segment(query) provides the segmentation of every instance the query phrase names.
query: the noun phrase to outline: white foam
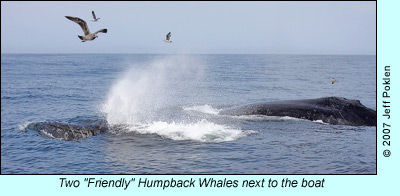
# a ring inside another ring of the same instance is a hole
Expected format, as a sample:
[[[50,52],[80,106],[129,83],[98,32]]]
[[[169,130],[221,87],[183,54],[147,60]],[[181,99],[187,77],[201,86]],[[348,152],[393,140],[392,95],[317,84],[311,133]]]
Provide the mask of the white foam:
[[[240,116],[230,116],[233,118],[241,119],[245,120],[262,121],[303,121],[304,119],[297,118],[293,117],[285,116],[275,116],[257,115],[242,115]]]
[[[321,120],[315,120],[312,122],[315,122],[327,125],[330,123],[326,123]]]
[[[26,131],[26,127],[27,128],[29,124],[33,123],[31,122],[25,122],[24,124],[20,125],[18,125],[18,130],[22,131]]]
[[[136,132],[143,134],[156,134],[165,138],[176,140],[190,140],[202,142],[220,142],[231,141],[236,140],[245,136],[254,133],[258,133],[255,131],[244,131],[239,129],[233,128],[223,125],[219,125],[208,121],[204,119],[195,123],[183,123],[185,122],[178,123],[174,122],[170,123],[159,121],[146,124],[138,125],[134,125],[130,126],[129,131]]]
[[[221,111],[220,109],[216,109],[211,106],[207,104],[203,105],[197,106],[186,107],[183,107],[184,110],[189,111],[194,111],[203,113],[208,114],[219,115],[217,114]]]

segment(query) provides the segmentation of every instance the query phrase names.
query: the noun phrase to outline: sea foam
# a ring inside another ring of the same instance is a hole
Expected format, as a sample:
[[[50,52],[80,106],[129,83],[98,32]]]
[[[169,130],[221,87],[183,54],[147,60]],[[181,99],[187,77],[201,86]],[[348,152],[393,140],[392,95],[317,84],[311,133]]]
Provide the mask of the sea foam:
[[[204,119],[195,123],[175,122],[171,122],[171,123],[159,121],[141,125],[131,126],[128,131],[136,132],[144,134],[156,134],[162,137],[174,140],[191,140],[201,142],[221,142],[232,141],[253,133],[257,133],[254,131],[245,131],[227,126],[223,125],[219,125],[212,122],[210,122]]]

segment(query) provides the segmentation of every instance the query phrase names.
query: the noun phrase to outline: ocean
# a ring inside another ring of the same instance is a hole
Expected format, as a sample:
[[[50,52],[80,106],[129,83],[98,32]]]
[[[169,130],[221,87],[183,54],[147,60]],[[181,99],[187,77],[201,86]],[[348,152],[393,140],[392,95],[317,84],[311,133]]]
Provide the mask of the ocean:
[[[237,106],[262,102],[298,99],[308,99],[334,96],[360,100],[363,105],[376,111],[376,56],[360,55],[259,55],[237,54],[183,54],[179,55],[159,54],[1,54],[1,174],[376,174],[376,127],[335,125],[287,117],[261,116],[227,116],[218,114],[221,110]],[[39,130],[30,129],[28,124],[40,122],[80,123],[105,118],[108,123],[119,127],[102,134],[87,138],[70,141],[53,138]],[[336,78],[337,82],[333,85],[331,78]]]

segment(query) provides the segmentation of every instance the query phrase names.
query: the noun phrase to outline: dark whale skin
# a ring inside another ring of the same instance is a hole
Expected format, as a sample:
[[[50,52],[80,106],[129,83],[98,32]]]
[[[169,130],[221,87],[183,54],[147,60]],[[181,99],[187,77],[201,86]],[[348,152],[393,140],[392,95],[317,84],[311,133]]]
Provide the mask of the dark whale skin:
[[[335,125],[367,126],[376,126],[377,120],[376,111],[373,110],[362,105],[359,100],[353,100],[340,97],[323,97],[325,98],[310,99],[296,100],[278,101],[245,105],[220,111],[219,114],[224,115],[233,115],[237,116],[248,115],[284,116],[287,116],[301,119],[305,119],[313,121],[322,120],[322,122]]]
[[[70,141],[95,136],[104,133],[110,129],[106,120],[96,120],[92,122],[88,122],[80,124],[70,124],[55,122],[44,122],[30,123],[27,128],[43,132],[46,135],[50,137],[62,140]]]

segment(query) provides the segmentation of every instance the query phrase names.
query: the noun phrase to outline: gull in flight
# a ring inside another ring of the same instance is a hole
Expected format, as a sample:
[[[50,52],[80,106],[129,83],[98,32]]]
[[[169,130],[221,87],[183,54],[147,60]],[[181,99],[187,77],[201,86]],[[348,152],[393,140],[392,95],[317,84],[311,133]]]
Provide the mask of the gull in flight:
[[[170,31],[166,36],[166,40],[162,40],[168,43],[171,43],[173,41],[170,41],[171,33]]]
[[[83,36],[78,35],[79,38],[84,42],[88,40],[93,40],[98,37],[97,34],[98,33],[107,33],[107,29],[102,29],[94,33],[90,33],[89,29],[86,22],[83,20],[77,17],[68,16],[64,16],[68,19],[78,24],[79,24],[83,31],[85,35]]]
[[[93,19],[92,20],[93,22],[97,22],[100,18],[96,18],[96,16],[94,12],[95,11],[92,11]]]
[[[332,78],[332,84],[336,83],[337,82],[339,81],[335,78]]]

